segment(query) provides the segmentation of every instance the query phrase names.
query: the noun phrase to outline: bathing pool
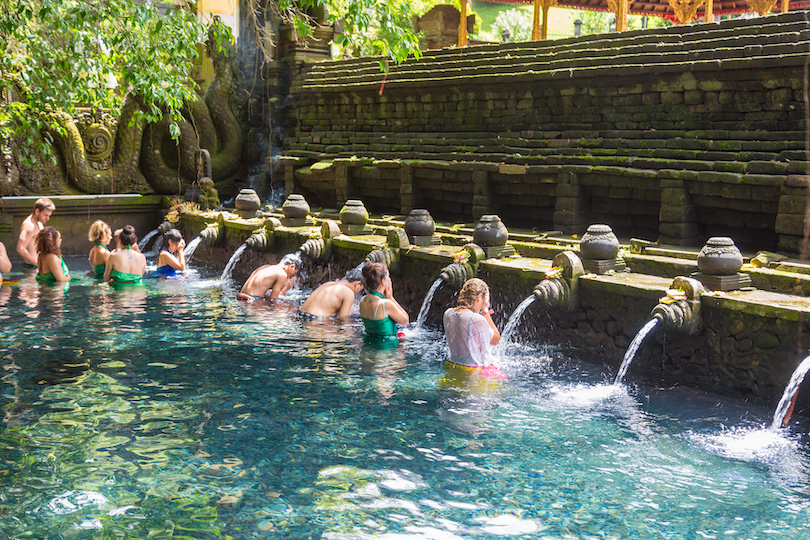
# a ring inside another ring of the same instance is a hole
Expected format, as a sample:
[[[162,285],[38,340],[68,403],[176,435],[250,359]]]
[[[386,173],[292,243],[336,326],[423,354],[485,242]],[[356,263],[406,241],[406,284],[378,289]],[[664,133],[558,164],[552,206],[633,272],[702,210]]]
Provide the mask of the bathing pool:
[[[440,334],[410,329],[400,347],[389,350],[364,342],[359,323],[307,322],[293,316],[305,293],[297,291],[277,305],[236,303],[234,284],[218,285],[216,272],[202,270],[180,280],[113,289],[86,276],[66,289],[40,286],[21,274],[7,276],[21,283],[0,287],[2,329],[0,456],[0,539],[100,539],[115,538],[272,539],[276,538],[391,539],[531,538],[536,539],[810,539],[809,445],[799,423],[783,434],[767,431],[773,411],[686,390],[644,386],[630,374],[622,387],[610,387],[615,372],[571,359],[567,351],[530,344],[509,346],[499,362],[508,379],[499,383],[451,381],[445,377]],[[67,258],[71,271],[88,268],[83,260]]]

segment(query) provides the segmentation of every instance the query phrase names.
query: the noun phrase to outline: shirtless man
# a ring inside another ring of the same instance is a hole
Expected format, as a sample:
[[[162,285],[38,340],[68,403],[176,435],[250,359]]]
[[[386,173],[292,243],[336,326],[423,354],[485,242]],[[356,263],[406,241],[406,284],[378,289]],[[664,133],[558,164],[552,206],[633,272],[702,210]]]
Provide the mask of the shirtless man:
[[[361,268],[359,267],[348,272],[344,278],[338,281],[325,283],[318,287],[307,299],[299,309],[301,311],[317,317],[329,317],[336,314],[340,317],[345,317],[350,314],[356,295],[362,292],[364,288],[362,282]]]
[[[35,203],[32,213],[23,222],[21,226],[19,238],[16,249],[23,259],[24,266],[28,268],[35,268],[37,263],[38,252],[37,252],[35,239],[38,233],[44,228],[44,224],[49,220],[55,208],[54,202],[47,198],[40,198]]]
[[[253,272],[245,283],[240,292],[236,297],[239,301],[249,301],[268,298],[275,299],[284,294],[294,285],[298,273],[301,267],[301,259],[294,255],[285,255],[277,265],[265,265],[260,267]]]

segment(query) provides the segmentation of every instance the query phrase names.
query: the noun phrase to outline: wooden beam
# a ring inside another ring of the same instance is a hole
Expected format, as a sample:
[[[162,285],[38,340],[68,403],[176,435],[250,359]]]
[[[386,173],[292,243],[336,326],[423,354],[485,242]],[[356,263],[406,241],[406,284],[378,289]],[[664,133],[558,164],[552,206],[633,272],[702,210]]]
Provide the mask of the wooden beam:
[[[550,7],[551,2],[544,2],[542,9],[542,24],[541,39],[546,41],[547,37],[548,19],[548,14]]]
[[[541,13],[541,5],[540,0],[533,0],[533,17],[532,36],[532,40],[538,40],[543,39],[541,36],[541,25],[540,21]]]
[[[713,0],[706,0],[705,6],[705,10],[704,21],[708,23],[714,21],[713,6]]]
[[[461,4],[460,19],[458,35],[458,47],[466,47],[468,43],[467,26],[467,0],[461,0]]]
[[[789,0],[781,0],[781,12],[783,13],[787,13],[789,10]]]

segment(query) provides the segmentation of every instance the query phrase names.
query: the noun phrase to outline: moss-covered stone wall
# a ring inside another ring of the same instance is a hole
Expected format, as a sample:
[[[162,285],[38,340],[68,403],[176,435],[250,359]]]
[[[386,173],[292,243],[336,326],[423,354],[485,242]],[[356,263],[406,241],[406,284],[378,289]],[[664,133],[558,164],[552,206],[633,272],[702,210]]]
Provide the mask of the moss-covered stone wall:
[[[554,41],[490,45],[427,52],[423,57],[392,67],[384,82],[375,58],[313,64],[293,85],[298,125],[284,148],[287,188],[317,198],[329,190],[329,203],[339,207],[347,197],[361,197],[372,211],[406,213],[415,206],[429,209],[436,219],[469,222],[484,213],[498,212],[509,227],[527,227],[581,234],[590,223],[605,222],[620,233],[678,245],[701,245],[709,235],[728,235],[744,247],[798,252],[804,227],[808,162],[804,147],[804,59],[810,39],[810,25],[800,13],[591,36]],[[310,165],[346,159],[345,167],[323,185],[300,181]],[[398,159],[400,170],[389,164]]]

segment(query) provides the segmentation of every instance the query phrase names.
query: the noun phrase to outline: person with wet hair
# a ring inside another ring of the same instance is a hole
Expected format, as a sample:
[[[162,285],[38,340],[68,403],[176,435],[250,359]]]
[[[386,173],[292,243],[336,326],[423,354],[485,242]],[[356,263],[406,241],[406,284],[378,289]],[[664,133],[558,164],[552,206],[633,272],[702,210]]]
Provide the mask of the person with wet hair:
[[[443,317],[444,327],[450,352],[449,364],[470,368],[483,368],[490,365],[489,346],[498,344],[500,340],[500,334],[491,317],[489,288],[483,280],[474,278],[465,282],[458,296],[457,306],[446,310]]]
[[[249,302],[264,299],[275,299],[283,295],[291,289],[295,283],[302,264],[300,257],[292,253],[284,256],[278,264],[272,265],[264,265],[254,270],[237,295],[237,300]]]
[[[366,262],[362,269],[363,285],[369,293],[360,300],[360,314],[367,335],[374,337],[397,337],[398,331],[397,324],[406,326],[409,322],[409,315],[394,298],[390,276],[387,266],[383,263]]]
[[[52,284],[58,282],[70,282],[70,278],[69,271],[61,255],[61,248],[62,238],[60,232],[52,226],[48,226],[43,228],[36,236],[36,249],[38,253],[37,262],[37,271],[36,280],[40,283]]]
[[[185,242],[180,232],[176,229],[170,229],[164,233],[164,247],[160,249],[157,260],[157,268],[155,271],[155,275],[168,277],[174,276],[186,269],[185,257],[183,251],[185,247]]]
[[[361,269],[357,267],[349,271],[343,279],[322,284],[309,296],[299,309],[300,312],[316,317],[329,317],[333,315],[344,318],[350,314],[356,295],[362,293],[363,287]]]
[[[134,284],[141,283],[143,274],[146,267],[146,257],[141,253],[132,248],[137,245],[138,239],[133,226],[128,225],[123,228],[119,234],[119,241],[122,247],[114,253],[109,255],[104,274],[104,281],[108,281],[112,283],[129,283]]]
[[[89,260],[93,273],[99,276],[103,276],[105,272],[105,266],[111,252],[106,248],[112,239],[112,231],[108,224],[101,220],[96,220],[91,226],[88,233],[88,240],[94,243],[94,247],[89,251]]]
[[[47,198],[41,198],[36,200],[31,214],[25,219],[21,225],[16,251],[22,256],[24,268],[33,268],[38,266],[38,256],[36,250],[36,240],[38,233],[42,231],[45,223],[49,220],[52,214],[55,210],[55,206],[51,199]]]

